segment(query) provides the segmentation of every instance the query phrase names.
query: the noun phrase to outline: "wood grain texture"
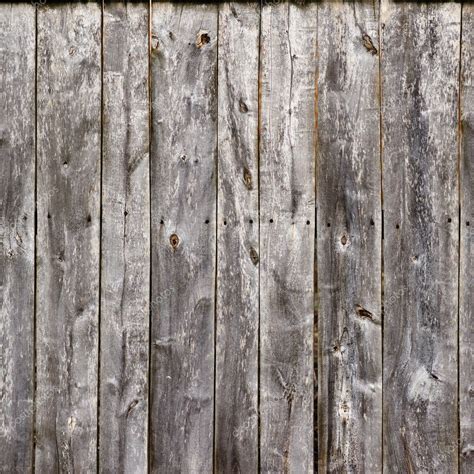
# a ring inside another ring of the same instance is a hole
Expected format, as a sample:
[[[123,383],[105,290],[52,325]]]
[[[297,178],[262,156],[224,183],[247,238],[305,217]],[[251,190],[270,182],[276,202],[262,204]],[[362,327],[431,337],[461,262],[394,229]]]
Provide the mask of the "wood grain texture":
[[[34,340],[34,263],[35,241],[35,74],[35,10],[30,4],[0,4],[0,132],[0,446],[0,472],[31,472],[33,445]]]
[[[323,472],[380,472],[382,461],[382,352],[381,313],[381,189],[380,138],[378,2],[362,2],[327,1],[320,3],[318,11],[318,49],[319,55],[317,197],[318,208],[317,239],[319,308],[318,319],[320,352],[318,433],[319,439],[319,469]]]
[[[473,425],[474,415],[474,348],[474,316],[473,312],[474,304],[474,73],[474,5],[466,2],[462,8],[461,78],[460,93],[461,131],[460,182],[461,186],[460,255],[459,349],[460,415],[460,472],[466,474],[474,472],[474,429]]]
[[[313,468],[313,281],[315,208],[314,179],[317,6],[314,2],[307,5],[284,2],[263,5],[261,29],[261,125],[260,148],[260,210],[261,214],[260,237],[260,294],[260,413],[261,417],[260,468],[262,472],[311,472]]]
[[[100,188],[101,78],[101,9],[99,3],[49,4],[38,9],[37,94],[38,122],[37,156],[38,160],[37,197],[38,236],[37,241],[37,349],[36,446],[35,465],[36,472],[92,472],[96,470],[98,346]]]
[[[474,7],[473,2],[345,1],[182,2],[54,1],[0,3],[0,472],[305,473],[309,472],[466,473],[474,472],[473,387],[473,244],[474,136],[473,39]]]
[[[190,473],[211,472],[213,467],[214,356],[216,225],[217,97],[217,28],[218,12],[216,4],[177,4],[156,2],[152,6],[152,37],[151,41],[152,103],[151,191],[152,207],[152,279],[151,404],[151,472],[175,472]]]
[[[150,277],[149,119],[148,82],[149,44],[149,3],[123,3],[107,1],[104,6],[104,26],[103,121],[102,240],[100,383],[100,453],[99,464],[101,472],[143,473],[147,471],[148,417],[148,361]]]
[[[458,103],[460,24],[460,5],[452,3],[402,3],[383,0],[381,8],[382,35],[383,145],[384,249],[384,469],[388,472],[456,472],[458,465],[457,356],[458,278]]]
[[[258,332],[259,310],[258,167],[258,86],[260,9],[258,3],[243,3],[233,2],[220,5],[219,22],[218,95],[219,99],[218,176],[217,287],[216,352],[216,383],[215,470],[220,473],[238,472],[249,473],[258,471]]]

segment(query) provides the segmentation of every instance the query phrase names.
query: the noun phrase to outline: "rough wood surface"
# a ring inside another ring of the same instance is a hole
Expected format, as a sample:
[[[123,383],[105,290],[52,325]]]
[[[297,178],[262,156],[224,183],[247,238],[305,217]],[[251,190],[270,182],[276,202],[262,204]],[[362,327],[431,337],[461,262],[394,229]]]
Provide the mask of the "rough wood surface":
[[[38,121],[37,157],[38,161],[37,190],[38,235],[37,240],[37,347],[36,447],[35,466],[36,472],[92,472],[96,470],[98,351],[100,186],[101,82],[101,9],[98,3],[52,4],[38,9],[37,93]]]
[[[34,233],[35,221],[34,200],[35,178],[35,9],[29,4],[6,4],[0,4],[0,132],[0,446],[0,472],[31,472],[33,447],[34,338],[34,266],[35,238]]]
[[[216,246],[216,177],[217,143],[217,4],[176,4],[155,2],[152,6],[151,66],[152,102],[151,194],[152,204],[152,289],[151,394],[151,471],[156,472],[179,472],[188,473],[211,472],[213,464],[215,274]]]
[[[381,8],[382,49],[383,142],[384,251],[384,471],[389,472],[456,472],[458,467],[457,358],[458,278],[458,104],[460,25],[460,5],[452,3],[438,4],[392,2],[383,0]]]
[[[318,415],[319,465],[320,472],[380,472],[382,461],[382,361],[381,268],[381,196],[379,75],[378,2],[354,2],[331,1],[320,3],[318,11],[318,50],[319,54],[317,196],[318,209],[317,238],[318,271],[319,379]]]
[[[258,327],[259,311],[258,168],[258,86],[260,9],[258,3],[231,3],[221,4],[219,15],[219,51],[218,66],[219,128],[218,191],[217,278],[216,361],[215,468],[218,473],[238,472],[247,473],[258,472]]]
[[[314,175],[317,5],[313,3],[305,5],[283,2],[266,4],[262,8],[261,33],[261,125],[260,148],[260,252],[260,308],[261,314],[260,325],[260,467],[263,472],[311,472],[313,468],[313,274],[315,215]]]
[[[466,2],[462,8],[461,80],[460,89],[461,134],[460,179],[461,186],[460,255],[459,350],[460,414],[460,472],[467,474],[474,472],[474,429],[473,425],[474,415],[474,359],[473,355],[474,345],[474,194],[474,44],[474,5]]]
[[[148,43],[149,13],[148,3],[124,3],[107,1],[104,6],[103,29],[103,52],[104,56],[103,93],[102,251],[100,366],[100,453],[99,464],[101,472],[141,473],[147,471],[148,417],[148,387],[150,236],[149,157]]]
[[[309,472],[473,472],[473,225],[473,2],[347,1],[151,2],[35,0],[0,4],[0,472],[304,473]]]

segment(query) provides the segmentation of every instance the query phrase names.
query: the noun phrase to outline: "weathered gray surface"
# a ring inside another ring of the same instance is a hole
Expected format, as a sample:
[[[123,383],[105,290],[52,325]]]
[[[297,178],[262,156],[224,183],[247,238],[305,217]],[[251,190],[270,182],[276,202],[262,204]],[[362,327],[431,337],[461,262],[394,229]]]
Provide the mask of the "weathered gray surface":
[[[7,4],[0,4],[0,211],[0,472],[30,472],[32,464],[33,442],[34,341],[34,230],[35,220],[34,203],[35,169],[35,9],[29,4]]]
[[[104,7],[103,144],[101,323],[100,372],[100,453],[99,464],[101,472],[143,473],[147,471],[148,415],[148,381],[150,265],[149,131],[148,70],[148,42],[149,14],[148,3],[132,3],[106,2]]]
[[[258,471],[258,331],[259,309],[259,234],[258,191],[258,85],[260,8],[258,3],[236,3],[221,4],[219,15],[219,56],[218,60],[219,134],[218,184],[217,277],[216,361],[215,468],[218,473],[241,472],[246,474]]]
[[[389,472],[456,472],[458,463],[457,362],[458,272],[458,95],[460,28],[460,4],[433,4],[403,3],[383,0],[381,8],[382,35],[383,149],[384,249],[384,471]]]
[[[474,13],[472,3],[381,1],[368,1],[357,1],[212,3],[156,2],[131,2],[105,1],[103,16],[100,2],[39,2],[37,32],[34,6],[27,2],[0,6],[0,472],[243,472],[312,472],[319,453],[319,472],[399,472],[473,472],[473,328],[473,136],[472,35]],[[37,150],[35,146],[35,32],[38,36],[37,89]],[[316,404],[313,383],[321,383]]]
[[[473,355],[474,345],[474,317],[473,313],[474,303],[474,74],[474,4],[465,3],[462,8],[461,82],[460,87],[461,127],[461,154],[460,161],[461,179],[460,262],[459,343],[459,376],[460,388],[459,392],[460,402],[459,412],[460,420],[460,471],[466,474],[474,472],[474,429],[473,425],[474,415],[474,359]]]
[[[317,240],[319,309],[318,318],[320,354],[319,369],[319,467],[322,472],[380,472],[382,461],[382,370],[381,263],[381,193],[380,140],[378,6],[375,2],[353,2],[333,1],[321,3],[318,12],[319,85],[318,90],[318,146],[317,169],[318,235]]]
[[[189,4],[153,3],[151,52],[152,112],[151,182],[152,212],[152,280],[151,403],[151,471],[194,473],[212,471],[213,461],[214,359],[216,212],[217,110],[217,27],[218,13],[216,4],[195,5]]]
[[[310,472],[313,467],[313,275],[315,211],[314,176],[316,63],[317,12],[315,3],[306,6],[290,3],[263,5],[261,31],[261,53],[260,208],[260,286],[260,416],[260,466],[263,472]]]
[[[98,351],[100,187],[101,77],[101,9],[98,3],[50,4],[38,9],[38,46],[37,95],[38,121],[37,156],[38,160],[37,193],[38,232],[37,243],[37,340],[36,447],[35,468],[37,472],[94,472],[96,467]]]

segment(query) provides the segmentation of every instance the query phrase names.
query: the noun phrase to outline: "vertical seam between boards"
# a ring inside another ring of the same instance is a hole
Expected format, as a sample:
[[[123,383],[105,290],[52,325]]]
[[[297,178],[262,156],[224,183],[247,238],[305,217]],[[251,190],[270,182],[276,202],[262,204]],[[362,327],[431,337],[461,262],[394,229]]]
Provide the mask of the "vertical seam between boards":
[[[35,144],[34,155],[34,247],[33,270],[34,274],[33,281],[33,289],[34,293],[33,298],[33,401],[32,432],[32,471],[35,472],[36,456],[36,428],[37,406],[37,337],[36,333],[37,329],[37,269],[36,265],[37,259],[37,242],[38,220],[37,204],[38,198],[38,130],[38,99],[38,88],[37,84],[38,80],[38,7],[36,4],[34,17],[35,25],[35,76],[34,81],[35,85],[34,96],[34,112],[35,116],[34,133],[35,137],[34,140]]]
[[[216,347],[217,341],[217,309],[218,287],[218,230],[219,224],[218,220],[219,192],[219,105],[219,35],[220,31],[219,24],[219,17],[220,13],[219,2],[217,2],[216,9],[216,49],[215,58],[216,58],[215,73],[216,109],[217,107],[216,126],[215,159],[214,165],[215,171],[215,239],[214,272],[214,318],[213,341],[213,414],[212,467],[212,471],[216,473],[216,457],[217,453],[216,448],[216,402],[217,380],[217,351]]]
[[[319,297],[318,274],[318,248],[317,244],[318,238],[318,184],[319,148],[319,78],[320,71],[319,56],[319,3],[316,6],[316,41],[315,60],[316,64],[315,73],[314,122],[314,129],[313,134],[314,146],[314,168],[313,173],[314,185],[314,223],[313,244],[314,248],[313,261],[313,329],[312,333],[313,343],[313,362],[312,366],[313,374],[313,447],[313,472],[317,472],[319,464],[319,415],[318,411],[319,391],[319,363],[320,359],[319,354]],[[315,342],[315,334],[318,334]]]
[[[385,282],[384,273],[384,234],[383,236],[384,223],[383,166],[383,103],[382,70],[382,24],[381,20],[382,0],[378,0],[379,9],[378,14],[378,44],[379,48],[378,65],[379,117],[379,155],[380,177],[380,195],[381,227],[380,231],[381,241],[380,256],[381,260],[380,277],[380,299],[381,327],[381,415],[380,413],[381,421],[381,471],[383,474],[384,466],[384,375],[384,322],[385,318],[384,305],[384,286]]]
[[[259,21],[257,73],[257,190],[257,208],[258,228],[257,232],[259,261],[258,268],[258,299],[257,344],[257,469],[260,473],[261,467],[261,412],[260,408],[261,368],[260,354],[261,346],[261,267],[262,263],[261,240],[261,187],[260,165],[261,159],[261,117],[262,109],[261,64],[262,32],[263,2],[259,1]]]
[[[462,235],[461,228],[461,221],[462,215],[461,211],[462,199],[462,187],[463,182],[462,177],[462,71],[463,62],[462,59],[463,33],[463,2],[461,2],[460,7],[459,49],[458,93],[457,116],[458,125],[457,142],[457,169],[458,201],[458,260],[457,283],[457,406],[457,472],[460,473],[461,463],[461,408],[460,403],[461,397],[460,388],[460,370],[461,366],[460,351],[460,320],[461,284],[461,239]]]
[[[102,295],[102,240],[103,194],[103,156],[104,134],[104,7],[104,0],[101,0],[101,13],[100,66],[100,76],[101,80],[100,95],[100,163],[99,178],[100,182],[99,225],[99,264],[98,287],[98,316],[97,365],[97,404],[96,421],[97,425],[96,432],[96,466],[97,472],[100,472],[100,424],[101,370],[101,333],[102,327],[101,323],[102,309],[101,301]]]
[[[149,203],[149,280],[148,284],[149,292],[148,323],[148,359],[147,394],[147,405],[148,409],[147,416],[147,466],[148,472],[151,472],[152,462],[152,415],[152,340],[153,300],[152,270],[153,266],[153,235],[152,212],[152,116],[153,108],[152,103],[151,60],[152,14],[152,0],[148,0],[148,47],[147,51],[148,65],[148,184],[149,190],[148,195]]]

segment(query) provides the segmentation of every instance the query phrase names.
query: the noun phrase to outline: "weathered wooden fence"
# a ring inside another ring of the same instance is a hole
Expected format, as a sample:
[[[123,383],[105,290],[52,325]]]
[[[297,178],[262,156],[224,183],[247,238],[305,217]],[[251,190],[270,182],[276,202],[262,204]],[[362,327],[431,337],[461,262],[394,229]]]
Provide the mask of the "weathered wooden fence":
[[[473,4],[359,1],[217,3],[147,2],[41,2],[0,4],[0,206],[0,472],[221,473],[283,472],[434,473],[474,472],[473,391],[473,211],[474,163]]]

